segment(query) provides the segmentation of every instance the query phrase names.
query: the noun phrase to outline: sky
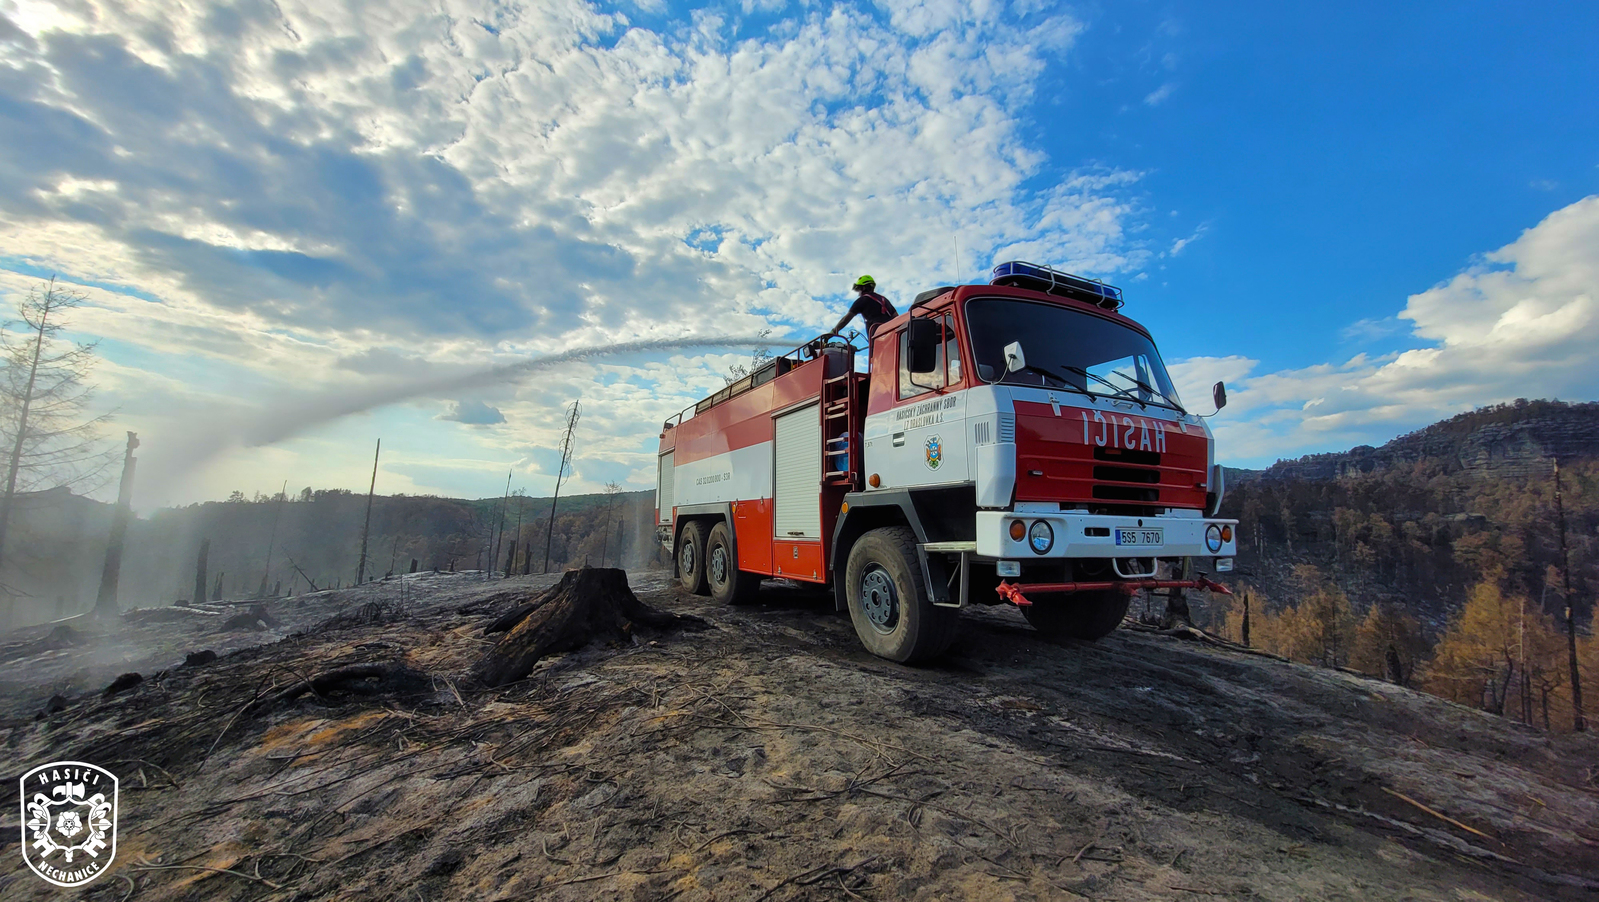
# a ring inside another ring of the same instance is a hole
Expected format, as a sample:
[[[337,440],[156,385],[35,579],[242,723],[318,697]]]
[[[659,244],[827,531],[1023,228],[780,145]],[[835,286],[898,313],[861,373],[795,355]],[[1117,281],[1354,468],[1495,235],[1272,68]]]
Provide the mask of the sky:
[[[1240,467],[1385,440],[1463,410],[1522,397],[1596,400],[1599,388],[1599,81],[1592,55],[1599,5],[1562,3],[1273,4],[973,2],[470,2],[0,2],[0,306],[52,275],[86,298],[69,320],[73,338],[97,342],[96,410],[111,413],[108,438],[140,433],[137,510],[303,486],[366,489],[376,440],[384,441],[377,491],[479,497],[553,490],[565,405],[581,398],[580,452],[566,491],[651,487],[660,423],[718,386],[762,331],[803,340],[833,324],[862,272],[901,305],[931,285],[984,281],[992,265],[1013,258],[1051,264],[1123,287],[1127,313],[1151,329],[1189,407],[1208,410],[1209,384],[1226,379],[1230,405],[1212,420],[1221,461]]]

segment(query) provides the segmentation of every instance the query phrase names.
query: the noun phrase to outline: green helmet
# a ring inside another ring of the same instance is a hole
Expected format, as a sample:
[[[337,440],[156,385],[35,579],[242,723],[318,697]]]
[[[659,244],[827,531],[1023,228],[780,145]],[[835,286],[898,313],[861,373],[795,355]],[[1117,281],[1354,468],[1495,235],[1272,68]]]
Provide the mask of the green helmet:
[[[858,288],[875,285],[875,280],[872,275],[867,274],[865,275],[861,275],[855,282],[853,287]]]

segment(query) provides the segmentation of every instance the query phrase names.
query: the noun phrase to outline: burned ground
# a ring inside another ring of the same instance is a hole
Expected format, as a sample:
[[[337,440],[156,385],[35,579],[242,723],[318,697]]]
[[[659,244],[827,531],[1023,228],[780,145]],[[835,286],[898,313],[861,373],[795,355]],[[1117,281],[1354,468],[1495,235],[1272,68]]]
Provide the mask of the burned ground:
[[[88,899],[867,899],[1508,899],[1593,898],[1599,867],[1599,744],[1590,737],[1553,737],[1388,684],[1124,628],[1097,644],[1045,642],[1008,608],[967,612],[958,645],[934,667],[909,668],[869,657],[823,595],[769,585],[759,606],[727,609],[671,590],[660,573],[632,574],[634,591],[649,605],[708,619],[711,629],[596,646],[542,661],[531,678],[497,690],[466,690],[460,680],[491,642],[480,628],[555,576],[488,582],[467,576],[396,580],[267,604],[267,620],[227,628],[227,613],[141,615],[108,640],[79,625],[70,636],[39,627],[0,641],[4,745],[17,770],[61,758],[106,765],[122,778],[119,845],[111,872],[81,894]],[[0,897],[57,898],[12,855],[0,867]],[[15,837],[15,783],[5,782],[0,831]],[[122,672],[143,672],[144,681],[110,697],[100,691]],[[185,655],[205,648],[222,656],[183,667]],[[350,679],[316,682],[333,670]]]

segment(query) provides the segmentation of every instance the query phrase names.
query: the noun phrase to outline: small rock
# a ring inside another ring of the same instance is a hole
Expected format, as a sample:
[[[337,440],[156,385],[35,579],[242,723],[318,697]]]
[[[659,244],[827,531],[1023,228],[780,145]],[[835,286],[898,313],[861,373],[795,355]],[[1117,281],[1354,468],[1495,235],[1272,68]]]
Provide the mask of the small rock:
[[[43,711],[44,715],[51,715],[61,712],[67,707],[68,701],[64,696],[58,694],[51,697],[46,704]]]
[[[213,662],[217,660],[218,656],[214,651],[208,650],[188,653],[182,666],[187,667],[195,667],[205,665]]]
[[[109,684],[103,692],[103,696],[111,696],[123,692],[140,684],[144,679],[141,674],[134,672],[121,674]]]
[[[602,784],[572,803],[573,807],[586,810],[597,808],[611,801],[619,793],[617,788],[607,784]]]

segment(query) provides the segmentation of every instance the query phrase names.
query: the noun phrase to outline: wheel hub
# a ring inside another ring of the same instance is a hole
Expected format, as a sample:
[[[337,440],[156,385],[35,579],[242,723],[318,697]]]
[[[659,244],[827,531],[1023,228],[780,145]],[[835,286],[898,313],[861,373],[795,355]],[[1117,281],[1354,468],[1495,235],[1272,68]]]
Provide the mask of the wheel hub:
[[[692,542],[685,542],[680,553],[680,570],[686,576],[693,573],[696,564],[694,547]]]
[[[714,584],[721,585],[727,581],[729,567],[728,562],[727,550],[724,546],[718,545],[712,551],[710,557],[710,575]]]
[[[897,625],[898,617],[898,607],[897,596],[893,581],[881,567],[872,567],[862,577],[860,587],[860,595],[863,612],[869,622],[876,631],[886,634],[892,632]]]

